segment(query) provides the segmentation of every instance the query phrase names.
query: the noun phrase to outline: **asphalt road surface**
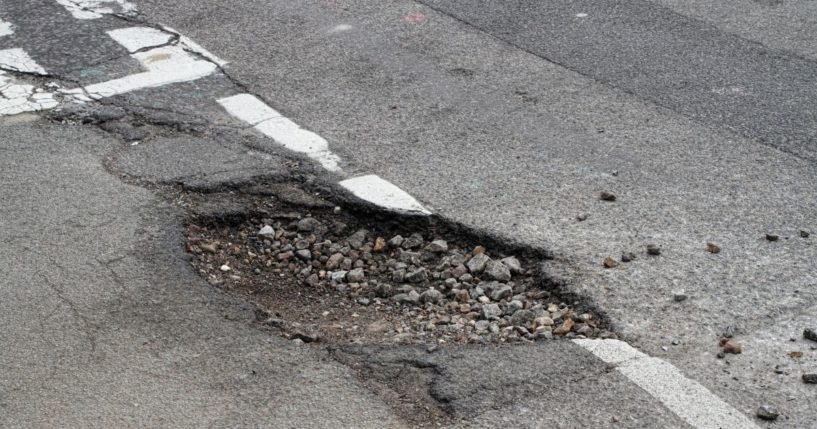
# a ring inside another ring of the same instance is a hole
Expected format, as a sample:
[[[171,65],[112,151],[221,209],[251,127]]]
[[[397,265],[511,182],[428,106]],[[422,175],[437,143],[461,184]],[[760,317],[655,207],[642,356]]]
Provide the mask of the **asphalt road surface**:
[[[817,343],[802,338],[817,322],[817,2],[781,0],[610,1],[464,0],[196,0],[160,1],[0,0],[0,242],[0,343],[0,420],[3,427],[398,427],[411,425],[392,402],[355,373],[353,363],[418,372],[416,388],[445,393],[443,408],[457,427],[817,427],[817,390],[800,377],[817,371]],[[390,209],[426,213],[550,252],[554,257],[542,264],[555,283],[603,311],[623,341],[550,341],[518,346],[453,346],[433,355],[411,346],[336,348],[319,345],[300,346],[256,325],[251,307],[212,288],[190,268],[181,238],[186,206],[178,188],[219,192],[236,184],[263,180],[291,185],[316,184],[340,202],[359,198]],[[743,352],[719,357],[719,340],[728,330]],[[773,423],[755,416],[760,405],[777,407],[780,415]],[[603,261],[632,251],[636,260],[605,269]],[[646,255],[649,244],[660,246],[661,256]],[[600,200],[602,191],[616,195],[615,201]]]

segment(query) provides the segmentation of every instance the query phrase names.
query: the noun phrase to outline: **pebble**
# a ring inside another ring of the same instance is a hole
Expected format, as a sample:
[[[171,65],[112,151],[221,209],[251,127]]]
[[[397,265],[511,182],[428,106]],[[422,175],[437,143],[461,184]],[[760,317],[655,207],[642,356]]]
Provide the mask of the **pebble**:
[[[817,373],[808,373],[802,375],[802,381],[807,384],[817,384]]]
[[[510,321],[512,325],[517,326],[526,326],[532,322],[535,318],[534,314],[529,310],[520,309],[513,313]]]
[[[616,201],[617,197],[613,194],[605,191],[600,193],[600,199],[603,201],[611,202]]]
[[[365,242],[368,232],[365,230],[359,230],[346,239],[347,241],[352,248],[357,249],[361,248]]]
[[[331,255],[328,260],[327,260],[325,265],[328,270],[332,270],[338,268],[345,258],[342,253],[336,253],[332,255]]]
[[[305,250],[298,250],[295,254],[298,258],[304,261],[308,261],[311,260],[312,256],[311,252],[309,250],[303,249]]]
[[[231,271],[231,269],[228,265],[224,264],[225,265],[220,266],[220,270],[223,272],[227,272]]]
[[[374,245],[372,249],[373,252],[381,252],[385,250],[387,245],[386,240],[382,237],[377,237],[374,243]]]
[[[305,232],[310,232],[314,231],[322,225],[317,219],[311,217],[307,217],[298,221],[297,226],[298,231]]]
[[[512,296],[513,292],[512,287],[506,284],[503,284],[491,291],[491,299],[494,301],[500,301],[508,298]]]
[[[687,300],[688,299],[688,295],[682,290],[674,292],[673,293],[673,300],[676,302],[682,302]]]
[[[423,238],[420,234],[414,233],[407,238],[402,241],[401,247],[405,249],[416,249],[421,247],[423,243]]]
[[[603,264],[604,267],[610,269],[608,268],[613,268],[618,266],[620,264],[613,258],[608,256],[604,259]]]
[[[486,254],[482,253],[478,253],[469,260],[466,265],[470,272],[476,274],[481,273],[485,268],[487,264],[490,259]]]
[[[661,255],[662,251],[660,247],[654,244],[648,244],[646,248],[647,250],[647,254],[653,256],[657,256]]]
[[[806,339],[817,342],[817,331],[814,331],[816,330],[810,328],[806,328],[803,332],[803,337]]]
[[[420,283],[426,281],[428,278],[428,274],[425,268],[420,268],[420,269],[407,273],[405,277],[405,280],[411,283]]]
[[[265,225],[258,231],[257,235],[264,237],[269,237],[274,236],[275,232],[273,228],[269,225]]]
[[[771,405],[765,404],[758,407],[756,413],[757,417],[764,420],[773,421],[777,419],[780,414],[777,408]]]
[[[357,283],[362,282],[365,278],[365,274],[363,268],[355,268],[347,273],[346,277],[348,282],[353,283]]]
[[[621,256],[621,261],[627,263],[628,263],[636,259],[636,257],[635,253],[631,252],[623,252]]]
[[[420,296],[416,291],[412,290],[411,292],[398,294],[393,297],[393,300],[398,303],[405,304],[414,304],[418,303]]]
[[[575,324],[575,322],[571,319],[567,319],[558,327],[551,332],[555,335],[564,335],[570,332]]]
[[[419,302],[423,304],[430,303],[435,304],[441,301],[443,297],[442,293],[436,289],[430,288],[422,293],[419,298]]]
[[[730,339],[723,344],[723,350],[725,353],[738,354],[742,353],[742,348],[741,344],[734,340]]]
[[[775,234],[766,234],[766,236],[765,236],[768,241],[775,242],[779,240],[779,235]]]
[[[488,260],[484,267],[484,271],[487,276],[494,280],[506,282],[511,280],[512,277],[510,269],[504,264],[498,261]]]
[[[721,247],[711,242],[707,242],[707,251],[713,254],[717,254],[721,252]]]
[[[801,238],[808,238],[810,237],[810,233],[808,231],[802,230],[799,233]]]
[[[397,235],[388,241],[388,245],[393,248],[397,248],[401,246],[404,240],[403,236]]]
[[[347,271],[339,270],[340,271],[336,271],[332,272],[330,277],[332,281],[338,282],[342,282],[345,280],[346,276],[348,273]]]
[[[576,218],[577,221],[582,222],[588,219],[590,215],[586,213],[584,213],[577,215]]]
[[[489,320],[498,319],[502,316],[502,310],[498,304],[483,304],[482,307],[482,314],[484,318]]]
[[[428,251],[434,253],[444,253],[448,251],[448,245],[446,241],[442,240],[435,240],[428,244],[424,249]]]

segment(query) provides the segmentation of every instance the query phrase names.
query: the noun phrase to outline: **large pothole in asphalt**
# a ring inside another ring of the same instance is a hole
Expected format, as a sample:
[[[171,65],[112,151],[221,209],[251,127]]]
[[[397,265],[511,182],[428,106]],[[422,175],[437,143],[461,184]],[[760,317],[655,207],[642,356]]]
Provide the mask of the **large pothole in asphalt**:
[[[289,204],[270,196],[257,196],[247,214],[200,218],[187,226],[188,248],[194,268],[214,286],[244,296],[258,307],[259,321],[277,328],[293,341],[380,344],[398,343],[437,346],[458,343],[525,342],[557,338],[616,337],[604,327],[603,319],[582,302],[564,302],[539,270],[544,255],[532,249],[508,245],[435,218],[403,216],[383,212],[359,211],[322,204],[305,206]]]

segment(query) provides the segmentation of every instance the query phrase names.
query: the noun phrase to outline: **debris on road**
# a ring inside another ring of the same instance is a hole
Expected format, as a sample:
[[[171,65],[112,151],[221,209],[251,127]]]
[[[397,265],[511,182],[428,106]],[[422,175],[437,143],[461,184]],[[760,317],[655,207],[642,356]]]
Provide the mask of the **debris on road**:
[[[716,244],[711,242],[707,242],[707,251],[713,254],[717,254],[721,252],[721,248],[720,246]]]
[[[809,373],[807,374],[803,374],[802,377],[802,381],[807,384],[817,384],[817,373]]]
[[[766,240],[773,242],[775,242],[779,240],[780,236],[775,234],[766,234]]]
[[[726,353],[734,354],[738,354],[742,353],[742,347],[740,343],[732,339],[728,339],[724,338],[721,342],[722,343],[723,351]]]
[[[808,238],[810,237],[810,233],[808,231],[802,230],[800,232],[800,237],[804,238]]]
[[[582,222],[588,219],[590,215],[586,213],[584,213],[577,215],[576,218],[577,221]]]
[[[329,342],[406,343],[444,344],[472,342],[476,343],[550,339],[556,336],[575,338],[614,337],[593,314],[562,301],[543,288],[536,260],[521,254],[502,254],[477,243],[416,228],[396,228],[387,223],[361,222],[344,209],[343,215],[319,210],[311,213],[293,211],[267,214],[231,224],[212,223],[188,228],[189,249],[193,255],[192,263],[210,283],[226,290],[242,293],[259,307],[261,321],[273,319],[287,337],[309,343],[316,341]],[[217,243],[222,246],[204,248],[203,243]]]
[[[756,412],[757,417],[764,420],[773,421],[779,417],[780,413],[778,409],[774,406],[766,404],[759,406]]]
[[[619,264],[614,258],[610,257],[606,257],[603,262],[603,266],[606,268],[613,268],[618,266]]]
[[[658,245],[652,244],[648,244],[646,248],[647,252],[647,254],[653,256],[657,256],[661,255],[662,251],[662,250]]]
[[[613,194],[608,192],[601,192],[600,197],[601,200],[611,202],[616,201],[617,197]]]
[[[810,328],[806,328],[803,332],[803,337],[806,339],[817,342],[817,331],[814,331],[816,330]]]
[[[627,263],[632,261],[636,259],[636,256],[634,252],[623,252],[621,256],[621,261]]]
[[[676,302],[682,302],[687,300],[688,299],[688,295],[682,290],[677,291],[673,292],[673,300]]]

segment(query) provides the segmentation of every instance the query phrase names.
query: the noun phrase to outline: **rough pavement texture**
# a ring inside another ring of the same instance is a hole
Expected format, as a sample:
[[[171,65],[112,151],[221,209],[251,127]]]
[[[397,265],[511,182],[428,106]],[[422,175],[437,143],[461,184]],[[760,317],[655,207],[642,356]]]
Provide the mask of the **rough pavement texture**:
[[[218,294],[190,270],[183,253],[180,212],[141,188],[125,185],[102,169],[100,156],[113,149],[114,141],[89,128],[55,125],[25,115],[0,120],[0,243],[0,264],[5,268],[0,285],[0,341],[4,346],[0,352],[0,403],[5,427],[87,427],[91,425],[106,427],[292,427],[294,421],[301,427],[401,427],[384,403],[360,386],[350,371],[318,350],[301,348],[249,326],[253,311]]]
[[[774,366],[789,363],[789,337],[798,337],[803,326],[790,326],[789,320],[816,322],[810,310],[817,297],[813,267],[817,252],[812,240],[798,237],[798,230],[814,230],[817,224],[815,164],[743,136],[762,137],[761,125],[781,126],[782,146],[806,156],[814,148],[812,137],[800,133],[815,127],[807,113],[813,104],[812,65],[798,57],[717,32],[711,27],[678,15],[681,25],[650,26],[652,38],[668,39],[680,30],[686,43],[704,48],[706,55],[695,59],[700,75],[674,62],[682,45],[670,45],[658,56],[655,49],[621,53],[627,61],[670,72],[637,76],[617,71],[615,61],[600,61],[611,68],[587,69],[594,59],[584,58],[573,71],[491,37],[492,27],[476,28],[414,2],[383,1],[303,2],[246,0],[229,4],[212,1],[141,2],[148,16],[176,27],[231,62],[228,71],[297,122],[329,139],[330,147],[362,171],[375,172],[397,184],[444,216],[555,251],[560,258],[551,266],[608,312],[630,340],[647,352],[667,359],[750,417],[769,392],[786,401],[781,418],[796,428],[813,422],[814,396],[800,393],[799,374],[775,375]],[[711,103],[702,97],[706,90],[732,87],[728,79],[710,80],[713,74],[726,72],[724,61],[737,58],[738,87],[752,84],[757,71],[759,90],[784,107],[786,101],[764,64],[794,79],[779,82],[796,94],[795,129],[757,112],[753,103],[734,94],[711,91]],[[556,8],[548,18],[552,37],[567,40],[599,40],[605,33],[632,37],[633,28],[605,22],[561,25],[576,19],[572,2],[536,4]],[[656,105],[652,94],[623,92],[624,84],[661,89],[684,71],[686,78],[668,90],[679,97],[671,104]],[[744,353],[718,361],[718,336],[728,326],[737,326]],[[668,17],[668,11],[643,2],[620,4],[615,16]],[[635,262],[604,270],[602,260],[631,251],[639,256]],[[532,36],[522,39],[529,49],[559,49],[562,43],[548,44]],[[696,103],[703,110],[679,113],[661,106],[684,108],[683,99]],[[661,257],[647,258],[643,249],[651,242],[663,247]],[[524,33],[519,21],[509,21],[505,33]],[[616,202],[599,201],[602,190],[617,194]],[[683,288],[689,299],[673,303],[673,294]],[[708,240],[723,248],[718,255],[706,251]],[[780,242],[767,242],[766,233],[780,234]],[[590,215],[583,223],[575,219],[582,212]],[[596,43],[580,48],[600,52]],[[764,337],[765,348],[751,346]],[[232,32],[238,22],[245,32]],[[752,31],[768,34],[758,24]],[[740,135],[729,130],[746,126]]]

